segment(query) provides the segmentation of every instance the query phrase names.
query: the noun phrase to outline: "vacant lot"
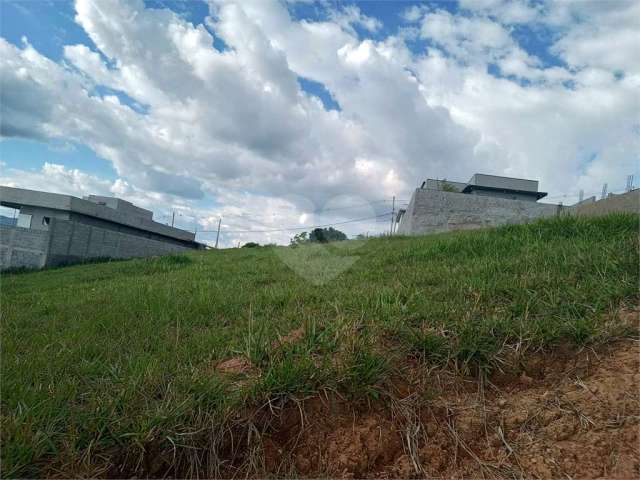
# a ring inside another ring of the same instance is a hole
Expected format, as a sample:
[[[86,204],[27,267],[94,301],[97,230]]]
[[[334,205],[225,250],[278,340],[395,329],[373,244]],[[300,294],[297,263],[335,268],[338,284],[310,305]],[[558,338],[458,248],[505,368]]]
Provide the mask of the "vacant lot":
[[[587,386],[611,370],[634,391],[633,340],[638,335],[639,217],[629,214],[591,219],[562,218],[491,230],[412,238],[386,238],[321,247],[235,249],[161,258],[85,265],[2,276],[2,476],[131,476],[390,475],[432,474],[509,476],[521,472],[543,476],[598,476],[611,459],[604,459],[589,472],[545,463],[560,442],[602,428],[601,443],[629,443],[638,437],[612,437],[615,428],[637,430],[638,402],[617,400],[599,416],[581,411],[579,398],[563,400],[578,380]],[[517,452],[551,423],[553,415],[574,419],[568,435],[553,431],[526,457]],[[612,357],[625,368],[592,367],[590,361]],[[359,438],[330,439],[331,433],[353,431],[364,428]],[[500,411],[514,411],[527,410],[509,423],[500,419]],[[367,442],[375,437],[389,447],[379,454]],[[634,451],[622,454],[637,475]],[[630,355],[615,358],[617,345]],[[532,388],[534,398],[517,393]]]

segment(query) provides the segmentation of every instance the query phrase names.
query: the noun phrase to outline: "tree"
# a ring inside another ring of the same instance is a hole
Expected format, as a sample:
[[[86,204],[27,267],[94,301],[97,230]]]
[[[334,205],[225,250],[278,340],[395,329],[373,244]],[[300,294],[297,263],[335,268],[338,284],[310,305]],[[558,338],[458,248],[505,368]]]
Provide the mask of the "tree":
[[[313,243],[327,243],[335,241],[342,241],[347,239],[346,234],[332,227],[327,228],[316,228],[311,231],[309,235],[309,241]]]
[[[248,242],[241,247],[244,248],[255,248],[260,247],[260,244],[255,242]]]
[[[290,245],[293,246],[302,245],[300,244],[308,243],[309,240],[307,232],[302,232],[300,233],[295,235],[290,241]]]
[[[328,243],[330,242],[347,240],[347,235],[339,230],[330,227],[328,228],[316,228],[309,232],[303,232],[296,235],[290,240],[290,245],[295,246],[307,243]]]

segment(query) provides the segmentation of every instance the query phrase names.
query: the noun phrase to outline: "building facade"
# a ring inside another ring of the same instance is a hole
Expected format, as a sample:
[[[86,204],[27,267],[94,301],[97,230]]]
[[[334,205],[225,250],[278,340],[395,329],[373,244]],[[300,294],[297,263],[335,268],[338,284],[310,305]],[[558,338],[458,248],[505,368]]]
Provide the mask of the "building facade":
[[[127,201],[113,197],[91,196],[82,198],[45,192],[0,186],[0,205],[20,210],[15,225],[0,225],[0,269],[19,267],[35,268],[80,262],[97,258],[126,258],[152,256],[204,248],[202,244],[195,242],[195,233],[172,227],[153,221],[153,212],[138,207]]]
[[[452,230],[471,229],[517,223],[522,223],[538,218],[556,215],[562,209],[560,205],[537,203],[546,193],[538,191],[538,181],[481,174],[474,174],[468,182],[450,182],[445,180],[427,179],[420,188],[416,189],[406,209],[401,210],[396,218],[398,233],[408,235],[444,232]]]

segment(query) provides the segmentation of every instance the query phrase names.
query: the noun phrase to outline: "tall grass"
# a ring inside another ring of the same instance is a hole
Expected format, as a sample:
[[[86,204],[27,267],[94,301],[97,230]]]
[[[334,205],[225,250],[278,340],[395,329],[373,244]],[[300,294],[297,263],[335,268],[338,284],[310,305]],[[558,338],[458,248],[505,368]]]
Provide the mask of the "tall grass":
[[[283,262],[276,248],[198,252],[189,255],[75,266],[45,271],[2,276],[2,372],[2,477],[58,475],[162,475],[156,469],[171,469],[175,474],[215,472],[214,458],[231,454],[216,442],[222,438],[222,428],[249,406],[333,388],[352,398],[377,397],[389,377],[408,357],[416,356],[429,363],[455,367],[464,372],[490,371],[510,343],[526,348],[551,348],[559,344],[579,345],[633,332],[615,319],[619,307],[638,302],[639,218],[633,215],[613,215],[593,219],[565,217],[490,230],[408,238],[374,238],[358,249],[331,248],[331,256],[357,257],[357,261],[332,281],[318,285],[301,277]],[[254,367],[250,373],[231,375],[218,372],[216,364],[235,355],[248,358]],[[278,343],[280,337],[303,326],[305,336],[293,343]],[[152,458],[163,458],[164,464],[153,466]]]

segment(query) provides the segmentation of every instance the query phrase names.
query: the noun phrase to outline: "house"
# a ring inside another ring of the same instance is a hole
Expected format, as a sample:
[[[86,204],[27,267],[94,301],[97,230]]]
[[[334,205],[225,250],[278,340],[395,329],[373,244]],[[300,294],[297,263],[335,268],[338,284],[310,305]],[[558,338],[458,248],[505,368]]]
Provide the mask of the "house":
[[[94,258],[126,258],[152,256],[203,248],[202,244],[195,241],[195,233],[176,228],[154,221],[152,212],[119,198],[90,195],[83,198],[46,192],[0,186],[0,205],[20,210],[15,225],[0,224],[0,269],[15,267],[37,268],[83,261]]]
[[[466,182],[459,182],[435,179],[427,179],[414,193],[407,208],[399,211],[396,220],[398,233],[410,235],[434,233],[453,230],[480,228],[515,223],[521,223],[537,218],[556,215],[563,206],[537,202],[548,194],[538,191],[538,181],[476,173]]]

